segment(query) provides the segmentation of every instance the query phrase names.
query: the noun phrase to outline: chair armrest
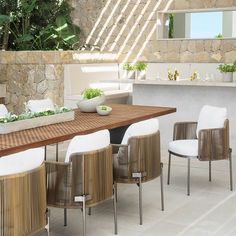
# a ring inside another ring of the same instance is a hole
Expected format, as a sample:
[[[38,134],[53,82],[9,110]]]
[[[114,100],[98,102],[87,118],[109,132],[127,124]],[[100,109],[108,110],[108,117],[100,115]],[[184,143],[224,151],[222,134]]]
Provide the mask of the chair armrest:
[[[63,162],[49,161],[45,161],[44,164],[45,162],[45,166],[50,166],[48,165],[53,166],[70,166],[70,163]]]
[[[227,124],[224,128],[205,129],[199,131],[198,136],[199,143],[198,144],[198,158],[203,161],[218,160],[227,159],[229,156],[229,150],[230,152],[229,143],[229,132]]]
[[[173,139],[173,140],[188,139],[196,139],[197,122],[178,122],[174,124]]]

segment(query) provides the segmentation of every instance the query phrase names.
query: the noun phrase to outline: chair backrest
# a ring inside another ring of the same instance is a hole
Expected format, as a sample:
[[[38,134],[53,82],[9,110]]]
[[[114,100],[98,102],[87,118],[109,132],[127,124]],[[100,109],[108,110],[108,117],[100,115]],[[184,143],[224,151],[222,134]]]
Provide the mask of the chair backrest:
[[[21,171],[16,169],[16,165],[21,166],[21,158],[28,154],[25,152],[21,152],[18,158],[9,156],[3,158],[9,158],[14,166],[12,169],[8,164],[11,162],[8,162],[2,161],[0,167],[1,172],[0,181],[0,235],[18,236],[31,235],[45,228],[46,223],[46,219],[45,215],[46,211],[46,195],[45,172],[45,166],[37,160],[37,164],[31,166],[32,169],[25,167],[26,172],[21,167]],[[30,161],[36,157],[36,159],[40,159],[35,151],[35,155],[28,156],[28,160]],[[8,171],[2,171],[5,167],[6,163]],[[44,158],[43,151],[42,153],[42,161]],[[16,171],[13,173],[14,168]]]
[[[112,150],[110,144],[109,130],[104,130],[89,135],[79,136],[73,139],[68,149],[68,160],[69,162],[61,164],[50,163],[46,163],[47,181],[47,202],[49,206],[68,207],[80,207],[82,203],[75,202],[73,197],[87,195],[92,199],[86,202],[86,206],[93,206],[112,197],[113,191],[113,177],[112,154]],[[83,147],[79,145],[87,144]],[[97,147],[99,149],[93,149]]]
[[[4,104],[0,104],[0,118],[3,117],[5,117],[8,113],[8,111],[5,105]]]
[[[66,155],[65,162],[69,162],[70,160],[70,156],[75,153],[82,153],[89,152],[101,149],[106,147],[110,145],[110,135],[108,130],[100,130],[102,131],[95,132],[91,134],[85,135],[80,135],[73,138],[70,143],[68,147]]]
[[[42,148],[38,148],[34,149],[31,149],[21,152],[2,157],[0,159],[0,176],[4,176],[26,172],[34,169],[38,167],[43,163],[44,159],[44,149]]]
[[[224,126],[224,124],[227,118],[227,109],[225,108],[217,107],[213,106],[205,105],[201,110],[199,115],[196,134],[198,138],[198,135],[199,131],[204,129],[223,128]]]
[[[122,182],[136,182],[132,176],[133,173],[138,173],[140,172],[144,174],[143,181],[148,181],[157,177],[160,175],[160,140],[159,123],[157,119],[150,119],[140,122],[136,123],[132,125],[128,128],[124,137],[121,144],[127,144],[129,145],[128,149],[123,147],[119,148],[118,157],[118,169],[122,169],[121,173],[115,173],[115,178]]]
[[[28,111],[39,113],[37,112],[42,112],[50,110],[53,111],[55,110],[55,107],[51,99],[44,99],[40,100],[29,100],[27,103],[27,108],[30,110]]]

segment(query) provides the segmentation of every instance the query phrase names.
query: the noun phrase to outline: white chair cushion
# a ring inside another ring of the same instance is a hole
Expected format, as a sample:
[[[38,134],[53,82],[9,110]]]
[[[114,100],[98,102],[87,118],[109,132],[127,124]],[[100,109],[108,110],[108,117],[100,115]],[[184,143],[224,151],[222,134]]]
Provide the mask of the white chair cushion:
[[[39,167],[44,161],[44,149],[42,148],[34,148],[36,149],[31,149],[17,153],[6,156],[0,158],[0,176],[10,175],[13,174],[17,174],[32,170]]]
[[[153,118],[151,119],[150,119],[135,123],[129,126],[125,133],[125,134],[122,140],[121,144],[127,145],[129,140],[129,138],[139,136],[148,135],[156,133],[159,129],[159,122],[157,118]],[[120,164],[126,164],[127,160],[126,161],[125,155],[126,149],[122,147],[120,147],[118,153],[118,159]]]
[[[197,138],[198,136],[198,132],[203,129],[224,128],[224,123],[227,118],[227,109],[225,108],[217,107],[206,105],[201,109],[201,110],[198,121],[197,130]]]
[[[168,149],[169,151],[174,153],[177,154],[184,156],[193,157],[197,157],[198,155],[198,140],[196,139],[189,140],[191,139],[187,140],[176,140],[169,143]]]
[[[148,135],[155,133],[159,130],[159,123],[158,119],[154,118],[150,119],[135,123],[129,126],[125,133],[125,134],[122,140],[122,144],[128,144],[128,142],[129,138],[137,136]]]
[[[108,130],[103,130],[91,134],[85,135],[81,135],[74,137],[71,141],[67,150],[65,161],[65,162],[69,162],[70,160],[70,156],[75,153],[81,153],[93,151],[101,149],[106,147],[110,145],[110,134]]]
[[[28,109],[32,112],[37,112],[35,113],[47,111],[49,110],[54,111],[55,109],[54,105],[51,99],[44,99],[40,100],[29,100],[27,104]]]
[[[5,105],[1,104],[0,105],[0,118],[1,118],[5,117],[8,113],[8,111]]]

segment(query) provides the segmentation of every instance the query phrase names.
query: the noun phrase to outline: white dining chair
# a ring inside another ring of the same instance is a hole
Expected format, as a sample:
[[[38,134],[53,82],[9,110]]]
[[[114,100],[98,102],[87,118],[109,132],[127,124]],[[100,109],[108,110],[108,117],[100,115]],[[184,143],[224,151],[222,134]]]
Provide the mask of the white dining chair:
[[[45,176],[44,155],[44,150],[41,148],[37,148],[1,157],[0,161],[0,226],[1,232],[5,235],[13,235],[17,236],[30,235],[44,229],[47,225],[47,220],[49,223],[49,215],[46,206],[46,191]]]
[[[184,158],[188,161],[187,180],[187,195],[190,195],[190,163],[191,159],[197,159],[201,161],[209,161],[209,181],[211,181],[211,167],[212,161],[227,159],[229,160],[230,182],[230,190],[233,191],[232,166],[232,150],[229,144],[229,122],[227,118],[227,112],[226,108],[217,107],[206,105],[201,109],[201,111],[197,122],[179,122],[174,125],[173,140],[169,144],[168,149],[169,153],[168,174],[167,184],[171,183],[170,182],[170,172],[171,162],[172,156],[176,156]]]
[[[53,101],[51,99],[47,98],[48,99],[34,100],[29,100],[26,105],[29,110],[29,111],[37,113],[40,112],[49,111],[47,110],[54,111],[55,109],[55,107]]]
[[[34,100],[29,100],[26,104],[26,108],[31,112],[39,113],[40,112],[50,111],[54,111],[55,109],[55,107],[53,101],[51,99],[47,98],[48,99]],[[56,144],[56,159],[58,162],[59,152],[59,146],[57,142]],[[47,158],[47,146],[45,146],[45,161]]]
[[[4,104],[0,104],[0,118],[5,117],[8,113],[8,111],[5,105]]]
[[[104,202],[106,200],[113,198],[114,206],[114,216],[115,234],[117,234],[117,227],[116,204],[115,194],[113,192],[113,184],[112,151],[110,143],[110,134],[108,130],[103,130],[90,134],[77,136],[72,139],[69,145],[64,162],[52,162],[46,161],[47,189],[47,203],[49,207],[64,208],[64,226],[67,226],[67,209],[82,209],[83,219],[83,235],[86,235],[86,207],[90,211],[92,207]]]
[[[113,148],[113,157],[114,179],[115,191],[117,194],[117,183],[121,183],[134,184],[138,185],[139,189],[139,209],[140,225],[144,224],[143,223],[142,204],[142,184],[158,177],[160,177],[161,195],[161,209],[164,210],[164,202],[163,185],[162,170],[163,164],[161,163],[160,144],[160,139],[159,122],[157,118],[151,119],[135,123],[129,126],[125,133],[121,144],[112,144]]]

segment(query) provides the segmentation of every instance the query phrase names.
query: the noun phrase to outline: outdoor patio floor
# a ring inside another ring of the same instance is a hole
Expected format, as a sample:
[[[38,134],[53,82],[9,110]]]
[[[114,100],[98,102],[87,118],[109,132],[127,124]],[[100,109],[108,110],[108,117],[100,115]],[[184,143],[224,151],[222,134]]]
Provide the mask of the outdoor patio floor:
[[[118,185],[118,201],[117,205],[118,219],[118,235],[123,236],[174,236],[178,235],[191,236],[205,236],[212,235],[216,236],[231,235],[236,235],[236,192],[229,191],[229,180],[228,161],[223,161],[213,162],[212,167],[212,182],[208,182],[208,163],[201,162],[197,160],[192,160],[191,175],[191,196],[186,196],[187,161],[177,157],[172,159],[171,180],[170,186],[166,185],[167,169],[167,153],[162,154],[162,160],[164,164],[164,187],[165,209],[164,213],[160,209],[160,178],[143,185],[143,207],[144,221],[142,226],[139,225],[138,204],[138,189],[136,185],[128,185],[122,184]],[[113,214],[113,206],[112,200],[92,209],[92,215],[87,217],[87,236],[109,236],[114,235]],[[80,210],[68,210],[68,227],[63,227],[63,209],[51,209],[50,236],[73,236],[82,235],[82,215]],[[60,146],[60,158],[64,158],[67,142]],[[50,146],[48,151],[49,155],[49,159],[53,159],[53,152],[56,146]],[[236,162],[233,158],[233,169],[236,170]],[[37,236],[47,236],[46,232],[42,232]],[[236,182],[236,172],[234,171],[234,179]]]

